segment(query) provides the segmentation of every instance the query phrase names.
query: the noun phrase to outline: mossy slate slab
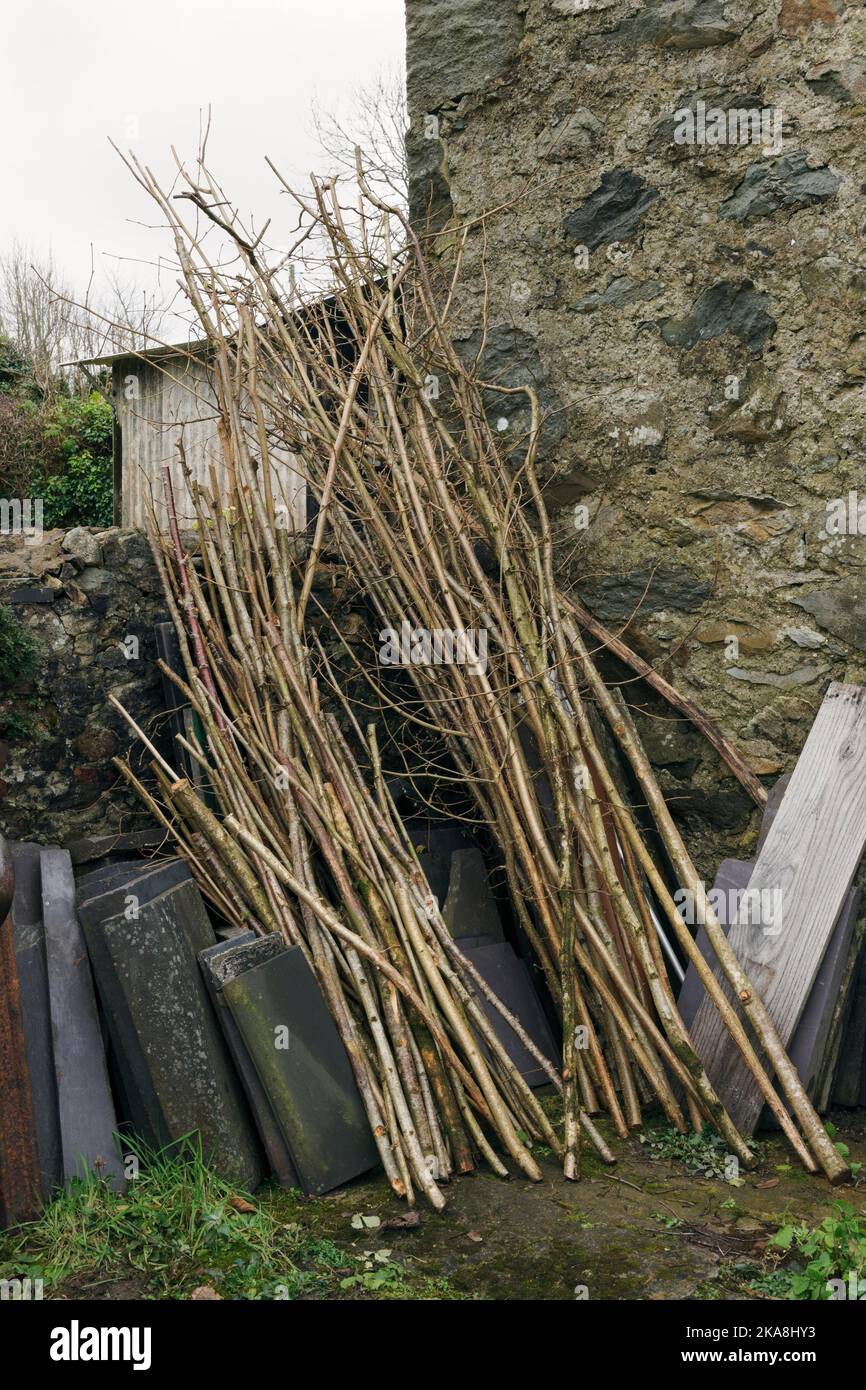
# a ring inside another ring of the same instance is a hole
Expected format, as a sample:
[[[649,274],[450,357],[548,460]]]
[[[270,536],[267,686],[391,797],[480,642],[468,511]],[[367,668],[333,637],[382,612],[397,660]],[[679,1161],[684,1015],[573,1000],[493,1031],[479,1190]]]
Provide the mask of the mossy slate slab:
[[[467,957],[496,996],[521,1025],[528,1036],[553,1067],[557,1068],[557,1049],[527,966],[506,942],[491,942],[467,948],[463,942],[459,942]],[[521,1041],[510,1025],[490,1001],[480,995],[481,1005],[503,1047],[529,1086],[536,1087],[550,1084],[550,1077]]]
[[[17,966],[26,1047],[43,1198],[47,1201],[60,1183],[62,1170],[60,1135],[52,1041],[45,942],[42,916],[40,846],[25,841],[11,845],[15,877],[15,890],[11,911],[15,957]]]
[[[246,931],[231,939],[208,947],[199,953],[199,963],[206,986],[223,1030],[223,1034],[242,1083],[271,1170],[282,1187],[289,1189],[300,1187],[298,1175],[269,1099],[247,1050],[246,1045],[222,992],[222,978],[218,969],[218,958],[241,946],[250,944],[257,939],[253,931]]]
[[[186,881],[141,904],[136,919],[119,914],[101,922],[85,923],[85,932],[115,1048],[123,1057],[125,1075],[130,1078],[154,1139],[166,1145],[198,1130],[206,1162],[229,1180],[253,1190],[263,1178],[260,1152],[245,1099],[195,959],[199,950],[214,939],[197,887]]]
[[[228,953],[221,959],[231,961],[237,973],[223,981],[223,992],[272,1105],[305,1193],[312,1196],[328,1192],[376,1166],[378,1155],[351,1065],[317,982],[299,947],[286,948],[282,942],[266,939]],[[252,967],[243,970],[245,954]]]
[[[123,909],[125,894],[134,894],[142,901],[147,901],[179,883],[193,880],[185,860],[174,858],[157,862],[131,861],[102,865],[79,878],[76,886],[79,913],[85,905],[95,904],[91,911],[91,916],[108,917]],[[117,894],[117,907],[111,907],[106,898]]]
[[[115,1139],[117,1123],[109,1082],[94,989],[86,947],[75,909],[75,888],[70,855],[63,849],[44,849],[41,853],[42,899],[51,1023],[64,1182],[94,1172],[106,1179],[117,1192],[126,1190],[123,1166]]]

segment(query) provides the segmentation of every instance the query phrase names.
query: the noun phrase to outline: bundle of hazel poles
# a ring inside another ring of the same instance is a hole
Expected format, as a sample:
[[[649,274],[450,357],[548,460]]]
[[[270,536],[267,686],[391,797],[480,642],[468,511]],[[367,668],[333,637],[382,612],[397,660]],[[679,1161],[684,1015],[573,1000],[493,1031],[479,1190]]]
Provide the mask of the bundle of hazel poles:
[[[596,658],[607,647],[639,670],[642,663],[556,582],[552,532],[536,462],[544,418],[534,386],[490,383],[456,350],[449,320],[465,239],[456,238],[452,277],[443,286],[404,215],[379,203],[357,167],[361,197],[348,222],[334,185],[313,181],[311,195],[290,194],[326,249],[331,291],[305,300],[277,274],[205,166],[178,167],[181,196],[167,191],[133,158],[129,164],[172,228],[183,286],[207,344],[224,468],[206,483],[191,476],[182,453],[164,468],[169,534],[152,527],[152,545],[179,638],[186,677],[171,676],[197,716],[201,737],[180,739],[202,780],[185,780],[154,753],[152,789],[117,764],[176,838],[203,890],[230,922],[281,933],[308,956],[347,1048],[386,1172],[396,1191],[443,1204],[439,1184],[483,1158],[500,1174],[509,1160],[533,1180],[541,1176],[530,1146],[541,1141],[560,1156],[566,1178],[578,1178],[584,1135],[607,1163],[614,1160],[591,1117],[603,1112],[623,1138],[652,1104],[681,1132],[711,1124],[747,1168],[756,1158],[718,1097],[679,1013],[664,954],[672,939],[696,970],[770,1110],[805,1167],[841,1181],[848,1171],[805,1093],[766,1009],[729,945],[662,795],[621,692],[605,683]],[[399,774],[459,786],[498,852],[512,908],[555,1001],[562,1027],[562,1067],[555,1071],[492,993],[449,932],[397,810],[380,732],[391,719],[416,736],[401,741]],[[680,886],[690,892],[718,965],[718,976],[698,948],[606,751],[611,742],[636,785]],[[561,1136],[499,1042],[484,1005],[498,1009],[562,1094]],[[763,792],[737,752],[705,716],[646,667],[640,674],[702,729],[758,802]],[[322,605],[323,574],[336,563],[370,622],[370,641],[359,650],[345,604]],[[301,538],[288,527],[287,460],[316,504],[315,519]],[[175,515],[172,471],[194,505],[198,554],[184,547]],[[412,653],[394,682],[380,643],[385,633],[410,634]],[[234,260],[207,255],[202,228],[211,222],[232,247]],[[520,423],[505,441],[501,417]]]

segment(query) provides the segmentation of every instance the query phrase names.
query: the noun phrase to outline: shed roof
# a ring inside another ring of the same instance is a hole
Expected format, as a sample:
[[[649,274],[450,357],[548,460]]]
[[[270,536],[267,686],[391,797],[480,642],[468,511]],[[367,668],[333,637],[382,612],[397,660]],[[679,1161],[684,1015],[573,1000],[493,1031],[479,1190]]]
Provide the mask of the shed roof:
[[[206,338],[174,344],[163,344],[152,348],[136,349],[129,349],[99,357],[79,359],[63,364],[67,366],[110,366],[116,362],[132,358],[147,361],[176,356],[196,356],[206,352],[208,345]]]

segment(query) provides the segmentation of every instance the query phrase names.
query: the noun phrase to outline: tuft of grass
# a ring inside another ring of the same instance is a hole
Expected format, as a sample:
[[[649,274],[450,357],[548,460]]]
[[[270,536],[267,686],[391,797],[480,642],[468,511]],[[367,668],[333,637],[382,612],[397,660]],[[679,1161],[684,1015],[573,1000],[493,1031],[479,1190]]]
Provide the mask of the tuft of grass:
[[[0,1279],[25,1278],[42,1279],[46,1298],[73,1286],[79,1298],[97,1295],[100,1286],[131,1279],[146,1299],[186,1299],[198,1285],[209,1284],[225,1299],[250,1300],[346,1297],[348,1288],[357,1296],[423,1298],[452,1296],[447,1290],[433,1291],[434,1281],[412,1281],[396,1263],[389,1264],[384,1288],[374,1279],[365,1279],[364,1257],[345,1251],[295,1221],[282,1218],[272,1210],[268,1192],[256,1199],[225,1182],[204,1164],[198,1140],[191,1140],[156,1153],[126,1139],[123,1146],[134,1154],[138,1174],[121,1197],[96,1175],[74,1182],[47,1207],[40,1218],[0,1237]],[[343,1282],[361,1273],[357,1284]]]

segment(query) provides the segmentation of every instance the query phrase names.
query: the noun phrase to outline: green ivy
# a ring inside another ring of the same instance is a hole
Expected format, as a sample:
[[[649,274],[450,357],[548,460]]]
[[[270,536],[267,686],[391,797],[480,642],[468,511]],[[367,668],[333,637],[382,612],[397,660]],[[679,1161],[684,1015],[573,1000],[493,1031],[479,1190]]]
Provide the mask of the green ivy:
[[[672,1128],[645,1131],[637,1136],[651,1159],[681,1162],[691,1175],[721,1179],[736,1186],[741,1186],[743,1181],[738,1175],[735,1167],[732,1175],[730,1161],[731,1157],[729,1144],[707,1126],[703,1132],[691,1131],[682,1135]],[[762,1156],[760,1144],[753,1140],[749,1144],[758,1159]]]

